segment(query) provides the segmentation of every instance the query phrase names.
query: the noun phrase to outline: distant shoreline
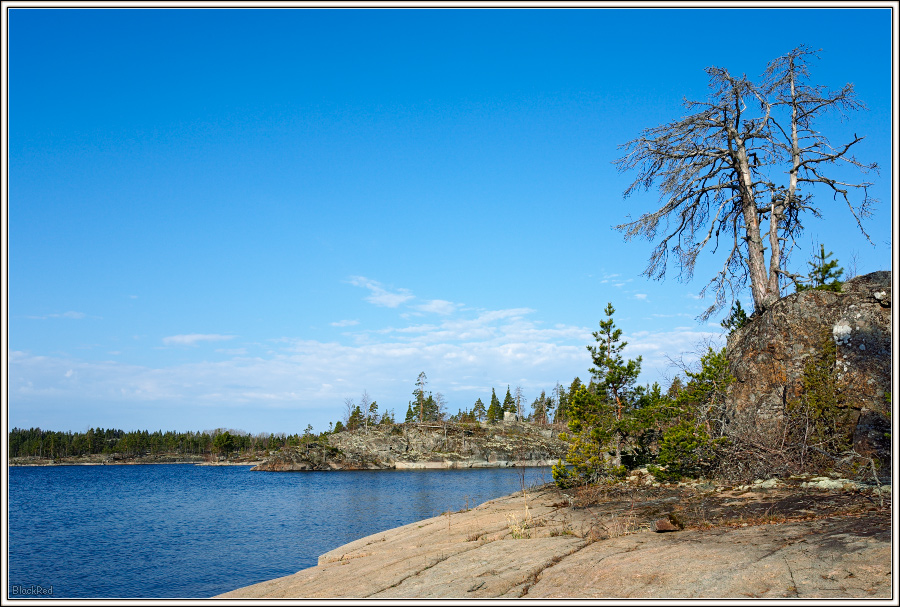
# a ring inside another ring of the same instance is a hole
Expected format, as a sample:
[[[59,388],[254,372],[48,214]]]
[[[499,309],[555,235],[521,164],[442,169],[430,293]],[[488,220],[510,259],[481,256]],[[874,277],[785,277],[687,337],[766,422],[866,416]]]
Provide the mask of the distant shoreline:
[[[462,462],[447,461],[409,462],[398,462],[392,467],[361,469],[355,470],[391,470],[406,471],[429,470],[452,470],[510,468],[528,468],[551,467],[554,463],[543,460],[499,461],[490,462],[486,461]],[[207,462],[183,460],[185,461],[124,461],[102,462],[49,462],[35,463],[9,462],[7,467],[60,467],[83,466],[123,466],[146,465],[190,465],[216,467],[223,466],[256,466],[262,464],[265,460],[226,462]],[[351,470],[334,469],[333,471],[355,471]]]
[[[9,461],[7,467],[50,467],[55,466],[59,467],[78,466],[121,466],[144,465],[171,465],[176,464],[180,465],[217,466],[254,466],[262,463],[263,459],[248,461],[210,462],[194,460],[152,461],[143,461],[131,459],[132,460],[106,461],[68,461],[46,460],[38,462]]]

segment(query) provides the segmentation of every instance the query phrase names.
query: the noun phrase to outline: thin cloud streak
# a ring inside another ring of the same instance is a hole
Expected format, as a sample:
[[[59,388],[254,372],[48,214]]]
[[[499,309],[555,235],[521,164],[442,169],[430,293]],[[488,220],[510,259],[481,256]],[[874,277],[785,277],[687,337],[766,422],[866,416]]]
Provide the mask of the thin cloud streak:
[[[78,320],[88,317],[85,313],[74,311],[68,311],[63,313],[57,313],[40,316],[26,316],[27,319],[34,320],[44,320],[54,318],[60,318]]]
[[[408,289],[398,289],[394,292],[389,291],[382,286],[379,282],[360,276],[354,276],[349,279],[350,284],[368,289],[371,293],[365,300],[378,306],[391,308],[395,308],[408,301],[412,300],[415,296],[410,293]]]
[[[330,323],[331,326],[340,328],[345,327],[354,326],[359,324],[359,320],[343,320]]]
[[[166,337],[162,340],[164,345],[172,345],[193,346],[201,342],[212,342],[232,340],[236,336],[230,335],[208,334],[185,334]]]
[[[477,311],[469,318],[448,318],[444,322],[348,333],[343,342],[280,337],[264,356],[247,357],[244,351],[219,349],[215,352],[232,356],[224,361],[206,361],[155,368],[112,361],[90,362],[69,357],[34,356],[22,351],[10,354],[10,397],[21,405],[41,401],[60,408],[126,403],[133,407],[177,406],[185,429],[201,421],[244,427],[258,423],[257,431],[274,430],[265,424],[278,411],[297,419],[297,429],[309,422],[321,430],[339,416],[342,401],[368,391],[382,406],[403,415],[419,371],[428,373],[430,388],[447,395],[450,412],[471,407],[476,399],[489,397],[491,388],[521,385],[530,400],[559,382],[567,385],[576,376],[588,381],[591,362],[586,346],[594,341],[589,328],[559,324],[549,327],[527,317],[535,312],[527,307],[507,310]],[[625,335],[627,358],[643,357],[641,384],[675,376],[670,360],[683,354],[690,361],[699,342],[722,337],[718,333],[686,327],[663,332],[640,331]],[[201,342],[229,340],[234,336],[190,334],[166,338],[172,345],[194,345]],[[221,422],[209,420],[211,406],[214,410]]]

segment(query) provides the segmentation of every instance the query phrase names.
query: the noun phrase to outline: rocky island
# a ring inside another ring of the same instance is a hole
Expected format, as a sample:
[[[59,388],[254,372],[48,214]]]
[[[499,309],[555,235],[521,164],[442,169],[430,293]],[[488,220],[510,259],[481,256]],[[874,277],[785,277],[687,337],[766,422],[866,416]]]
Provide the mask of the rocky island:
[[[510,420],[489,425],[446,423],[400,424],[387,427],[374,427],[325,435],[316,442],[280,450],[252,469],[254,471],[301,471],[387,469],[466,468],[521,466],[551,466],[566,456],[567,444],[557,437],[560,428]]]

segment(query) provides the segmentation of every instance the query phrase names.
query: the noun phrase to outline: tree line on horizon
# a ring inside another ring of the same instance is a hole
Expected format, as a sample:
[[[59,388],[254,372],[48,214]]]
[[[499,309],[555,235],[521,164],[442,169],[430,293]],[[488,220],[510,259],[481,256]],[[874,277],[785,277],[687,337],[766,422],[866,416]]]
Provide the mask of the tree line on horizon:
[[[423,371],[418,377],[412,398],[409,402],[403,423],[485,423],[492,424],[503,420],[506,412],[517,414],[519,420],[546,425],[555,424],[565,424],[568,420],[568,397],[584,384],[579,377],[574,378],[568,389],[559,383],[550,391],[550,396],[545,389],[529,405],[521,387],[517,386],[513,391],[508,384],[503,402],[497,397],[496,389],[492,387],[488,406],[479,396],[471,408],[460,408],[454,415],[448,412],[446,399],[441,392],[433,393],[427,390],[427,376]],[[344,400],[344,417],[335,423],[330,423],[328,433],[347,431],[398,424],[393,409],[379,413],[377,401],[372,400],[365,390],[358,405],[351,397]]]
[[[106,454],[127,457],[167,454],[206,456],[269,452],[314,442],[336,432],[366,430],[372,427],[388,427],[397,424],[393,410],[380,412],[377,403],[365,392],[357,405],[351,398],[345,399],[343,419],[330,424],[327,430],[317,434],[309,424],[302,433],[250,433],[242,430],[221,428],[194,432],[131,430],[95,427],[82,432],[46,430],[39,427],[11,429],[8,434],[8,453],[10,458],[33,457],[52,459]],[[567,389],[558,383],[549,396],[543,391],[531,404],[531,412],[525,411],[527,405],[521,386],[513,391],[508,387],[502,404],[493,388],[488,407],[478,398],[471,409],[461,409],[455,414],[448,414],[445,397],[425,391],[424,371],[409,404],[404,423],[494,423],[502,421],[505,412],[515,412],[521,420],[542,424],[566,424],[569,396],[583,385],[577,376]]]
[[[42,430],[41,428],[13,428],[9,433],[8,441],[9,457],[33,457],[53,459],[89,455],[118,455],[129,457],[175,453],[181,455],[210,456],[273,451],[291,446],[298,446],[315,438],[310,425],[303,434],[267,433],[251,434],[241,430],[223,428],[196,432],[156,431],[125,431],[118,429],[91,428],[84,432]]]
[[[311,443],[337,432],[392,426],[398,423],[393,409],[380,412],[378,405],[365,390],[358,405],[351,397],[344,400],[344,416],[325,431],[316,434],[310,424],[302,433],[259,433],[254,435],[242,430],[222,428],[195,432],[158,431],[91,428],[84,432],[12,428],[8,438],[9,457],[46,457],[52,459],[85,455],[114,454],[130,457],[168,453],[202,456],[261,453]],[[445,396],[426,390],[427,377],[423,371],[418,378],[403,423],[494,423],[502,421],[506,412],[517,414],[520,420],[543,425],[562,425],[568,428],[572,421],[579,429],[584,419],[584,394],[597,394],[603,381],[595,373],[587,385],[576,376],[567,388],[558,382],[548,395],[545,389],[528,405],[522,387],[508,387],[502,403],[492,386],[488,405],[479,397],[471,408],[460,408],[456,414],[448,414]],[[686,388],[706,394],[710,390],[721,396],[722,387],[697,387],[714,376],[718,384],[726,380],[724,351],[716,352],[710,350],[701,359],[699,377],[687,372],[686,381],[677,375],[664,393],[657,384],[636,388],[644,402],[639,408],[648,411],[647,404],[651,401],[657,406],[668,398],[668,407],[683,407],[685,396],[679,396]],[[810,280],[796,285],[797,291],[814,290],[841,291],[843,270],[821,244],[808,263]],[[744,326],[750,319],[738,300],[720,325],[729,333]],[[682,435],[696,450],[713,438],[702,438],[699,443]],[[681,458],[689,449],[684,445],[679,448],[683,455],[663,455],[663,461],[670,457]],[[681,397],[681,405],[673,404]]]

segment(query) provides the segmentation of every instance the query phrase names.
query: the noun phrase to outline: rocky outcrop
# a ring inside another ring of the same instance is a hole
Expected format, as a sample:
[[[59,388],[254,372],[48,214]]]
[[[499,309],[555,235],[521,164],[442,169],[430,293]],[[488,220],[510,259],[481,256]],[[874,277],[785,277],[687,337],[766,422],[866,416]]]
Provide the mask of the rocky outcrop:
[[[456,599],[531,598],[560,599],[641,598],[645,599],[720,598],[889,599],[892,595],[891,505],[877,507],[879,496],[857,490],[769,487],[756,483],[752,488],[704,487],[658,488],[642,493],[635,487],[587,507],[572,507],[572,497],[552,487],[500,498],[465,511],[453,512],[365,537],[321,555],[317,566],[287,576],[241,588],[216,597],[230,599]],[[659,516],[667,512],[678,521],[668,533],[661,533]],[[655,534],[649,521],[658,520]]]
[[[889,449],[886,395],[891,392],[891,272],[881,271],[854,278],[844,284],[842,292],[804,291],[783,298],[728,337],[727,356],[736,382],[730,387],[727,404],[730,417],[752,416],[762,420],[780,418],[787,404],[801,396],[804,368],[809,358],[821,352],[824,338],[830,340],[836,345],[836,361],[833,372],[854,412],[847,433],[853,435],[854,447],[859,451],[871,454]]]
[[[474,424],[449,424],[400,424],[386,428],[380,427],[327,435],[323,441],[298,448],[283,449],[251,470],[260,471],[358,470],[367,469],[500,467],[509,466],[541,466],[554,464],[566,455],[567,445],[558,438],[554,429],[527,423],[507,423],[485,426]]]

